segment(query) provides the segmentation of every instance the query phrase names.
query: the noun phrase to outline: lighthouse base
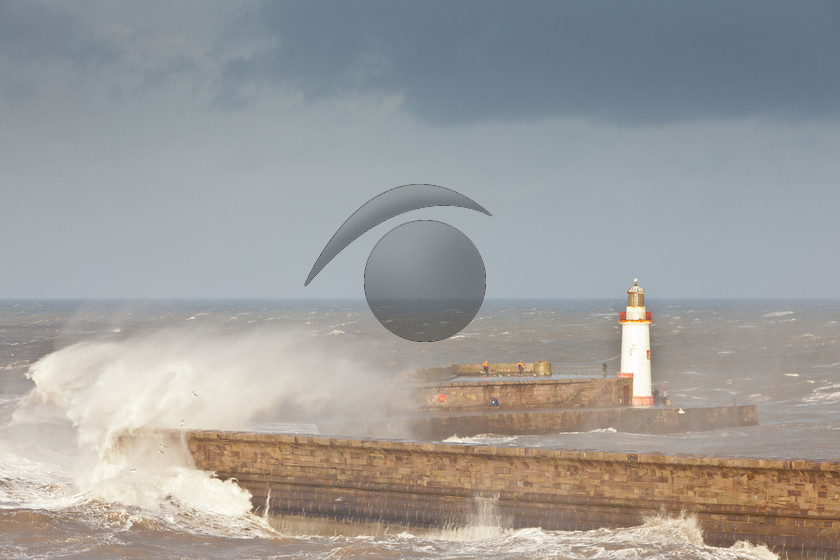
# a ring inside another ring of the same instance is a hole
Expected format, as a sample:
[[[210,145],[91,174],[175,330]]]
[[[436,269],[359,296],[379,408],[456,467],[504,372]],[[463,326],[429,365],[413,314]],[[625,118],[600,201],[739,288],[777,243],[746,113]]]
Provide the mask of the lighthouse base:
[[[631,400],[631,406],[654,406],[654,401],[653,396],[633,396]]]

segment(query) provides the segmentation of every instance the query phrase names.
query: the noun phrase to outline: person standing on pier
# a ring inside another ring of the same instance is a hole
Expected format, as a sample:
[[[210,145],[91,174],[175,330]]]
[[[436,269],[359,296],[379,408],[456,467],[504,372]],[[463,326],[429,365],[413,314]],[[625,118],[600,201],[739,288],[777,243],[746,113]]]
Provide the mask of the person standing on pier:
[[[484,377],[487,377],[489,374],[489,363],[486,359],[483,365],[483,371]]]
[[[523,375],[524,370],[524,366],[522,362],[520,360],[518,363],[519,376],[522,377]]]
[[[606,361],[602,365],[602,373],[604,378],[608,377],[607,376],[607,370],[608,366]]]

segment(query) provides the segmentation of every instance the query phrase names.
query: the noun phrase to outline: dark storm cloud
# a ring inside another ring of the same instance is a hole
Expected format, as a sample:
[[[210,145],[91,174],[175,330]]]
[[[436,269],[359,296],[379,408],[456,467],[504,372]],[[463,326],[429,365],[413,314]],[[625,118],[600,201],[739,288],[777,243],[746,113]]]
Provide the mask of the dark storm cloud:
[[[94,34],[76,18],[72,12],[62,10],[34,1],[9,1],[0,3],[0,54],[19,63],[26,64],[46,64],[62,61],[71,61],[78,66],[95,66],[114,60],[118,54],[116,46],[103,38]]]
[[[487,119],[532,119],[550,116],[566,116],[625,123],[665,122],[703,118],[762,117],[777,119],[837,118],[840,113],[840,4],[832,1],[818,2],[716,1],[686,2],[662,1],[500,2],[484,0],[404,2],[386,1],[354,2],[265,2],[248,25],[241,25],[239,33],[272,39],[270,48],[229,61],[223,73],[229,99],[242,86],[280,84],[299,88],[311,99],[352,92],[403,94],[405,109],[432,122],[469,122]]]
[[[87,78],[94,72],[119,59],[122,53],[119,47],[107,37],[96,33],[81,22],[72,12],[63,10],[34,1],[9,1],[0,3],[0,67],[2,71],[0,78],[0,108],[7,102],[17,102],[31,98],[55,67],[69,67],[78,75]]]

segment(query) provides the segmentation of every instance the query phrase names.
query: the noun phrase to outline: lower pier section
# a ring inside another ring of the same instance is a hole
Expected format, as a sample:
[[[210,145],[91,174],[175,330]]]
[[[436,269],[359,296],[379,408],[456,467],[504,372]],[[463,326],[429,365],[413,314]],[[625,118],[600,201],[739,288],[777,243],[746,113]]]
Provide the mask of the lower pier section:
[[[729,427],[749,426],[759,424],[755,405],[715,407],[689,409],[616,407],[596,409],[558,409],[537,411],[523,410],[501,411],[493,414],[457,413],[431,415],[415,418],[407,422],[411,436],[417,439],[442,440],[452,436],[467,437],[490,433],[497,435],[536,435],[566,432],[581,432],[599,429],[612,428],[619,432],[661,434],[706,431]]]
[[[727,546],[739,540],[766,545],[790,558],[840,558],[840,463],[718,458],[474,446],[450,444],[266,434],[197,431],[181,433],[198,469],[215,472],[222,479],[234,478],[253,494],[254,508],[268,507],[271,513],[334,520],[422,527],[464,525],[474,512],[476,500],[492,499],[506,527],[541,527],[547,530],[579,530],[636,525],[657,514],[690,514],[697,518],[708,544]]]

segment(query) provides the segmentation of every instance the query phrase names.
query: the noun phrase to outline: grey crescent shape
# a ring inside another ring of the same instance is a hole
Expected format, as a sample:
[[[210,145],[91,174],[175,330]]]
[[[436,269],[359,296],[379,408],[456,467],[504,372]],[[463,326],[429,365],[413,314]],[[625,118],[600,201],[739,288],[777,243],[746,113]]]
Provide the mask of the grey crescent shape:
[[[440,206],[455,206],[473,210],[492,216],[486,209],[471,199],[457,192],[447,188],[428,184],[410,184],[393,188],[378,195],[363,205],[350,216],[335,233],[320,254],[306,280],[304,286],[308,285],[317,274],[336,256],[353,241],[375,226],[403,213],[422,208]]]

